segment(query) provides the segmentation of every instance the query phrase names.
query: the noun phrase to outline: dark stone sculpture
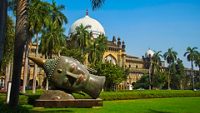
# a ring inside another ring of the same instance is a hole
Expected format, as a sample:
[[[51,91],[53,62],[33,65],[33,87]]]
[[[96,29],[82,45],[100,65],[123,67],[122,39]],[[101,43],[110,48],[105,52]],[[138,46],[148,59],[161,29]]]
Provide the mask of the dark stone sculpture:
[[[78,61],[76,59],[69,57],[62,56],[55,59],[45,59],[33,57],[28,57],[39,66],[42,67],[47,75],[48,78],[55,88],[55,89],[64,91],[68,93],[72,93],[82,91],[86,93],[92,97],[93,98],[98,98],[101,91],[105,82],[105,77],[103,76],[96,76],[92,74],[90,74],[87,68]]]

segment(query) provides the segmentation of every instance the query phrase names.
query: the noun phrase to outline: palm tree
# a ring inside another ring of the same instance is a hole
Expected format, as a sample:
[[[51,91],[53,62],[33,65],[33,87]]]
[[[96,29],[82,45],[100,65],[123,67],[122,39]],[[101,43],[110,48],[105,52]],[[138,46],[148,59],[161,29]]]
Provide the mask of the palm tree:
[[[167,76],[168,82],[168,89],[172,89],[170,87],[170,76],[173,76],[171,74],[173,73],[171,73],[173,65],[175,62],[177,58],[177,52],[173,51],[172,47],[171,49],[170,47],[167,52],[165,52],[163,56],[164,56],[164,58],[167,62],[169,65],[168,67],[169,71],[168,78]]]
[[[61,49],[63,45],[64,46],[65,41],[64,41],[66,37],[64,34],[64,29],[62,27],[63,23],[67,23],[67,19],[63,13],[61,12],[64,8],[64,6],[62,5],[56,6],[56,2],[53,0],[51,5],[49,6],[48,6],[50,10],[46,13],[50,14],[48,16],[44,18],[45,28],[46,29],[43,29],[41,44],[41,49],[42,53],[48,56],[52,57],[52,54],[55,53],[59,54]]]
[[[195,89],[194,86],[194,79],[193,66],[195,59],[196,56],[198,52],[197,51],[198,48],[196,47],[190,48],[192,47],[188,47],[185,53],[184,54],[185,57],[187,57],[187,60],[191,62],[191,73],[192,81],[192,85],[193,91]]]
[[[68,45],[68,48],[73,49],[77,49],[79,51],[80,49],[81,53],[81,58],[83,58],[84,59],[84,62],[82,63],[87,64],[87,59],[86,61],[85,58],[86,60],[88,56],[87,52],[88,53],[89,46],[90,46],[92,42],[93,42],[91,33],[88,32],[88,29],[92,27],[88,25],[86,26],[85,27],[82,23],[81,25],[76,27],[76,32],[70,35],[67,45]]]
[[[93,44],[92,42],[91,44],[87,51],[88,51],[89,54],[88,59],[91,64],[96,65],[99,61],[100,63],[103,57],[103,55],[107,48],[106,44],[107,38],[103,35],[99,35],[97,39],[93,40]]]
[[[16,2],[17,6],[16,11],[16,29],[14,49],[14,58],[13,73],[16,75],[13,75],[12,80],[11,94],[10,98],[9,107],[15,109],[17,107],[19,100],[19,91],[20,79],[22,64],[23,55],[24,49],[24,44],[25,46],[27,39],[28,41],[27,34],[27,14],[27,8],[28,4],[27,0],[17,0]],[[105,0],[91,0],[93,5],[93,8],[99,8],[99,7],[103,2]],[[4,7],[3,10],[5,9]]]
[[[76,33],[73,35],[75,35],[74,38],[76,38],[76,43],[77,43],[79,48],[81,49],[82,53],[82,55],[85,55],[85,53],[91,39],[91,38],[87,29],[92,27],[90,26],[84,26],[81,24],[80,26],[76,27]]]
[[[199,51],[195,59],[195,66],[199,68],[199,76],[200,74],[200,53]]]
[[[50,39],[50,43],[48,43],[43,47],[48,47],[44,50],[50,51],[49,50],[52,52],[48,52],[49,54],[51,53],[51,58],[52,56],[53,51],[52,49],[54,48],[55,51],[54,52],[60,53],[60,49],[62,48],[58,45],[58,43],[62,43],[63,46],[64,41],[65,43],[63,36],[64,38],[63,34],[60,34],[60,30],[62,32],[64,32],[64,30],[59,28],[57,30],[57,27],[61,27],[64,22],[66,23],[67,21],[67,19],[61,11],[62,9],[63,11],[64,7],[63,5],[57,6],[56,5],[55,1],[52,2],[52,4],[46,3],[48,2],[43,2],[39,0],[36,0],[31,3],[29,11],[31,15],[29,16],[30,22],[30,28],[29,30],[35,35],[36,43],[36,50],[35,55],[37,58],[38,54],[38,43],[39,41],[38,36],[39,32],[43,31],[47,31],[42,33],[47,33],[45,34],[43,34],[43,39],[44,37],[44,35],[49,36],[50,34],[50,37],[45,37],[47,38],[41,40],[48,40]],[[36,63],[34,67],[33,86],[33,93],[35,93],[36,85],[37,67]],[[54,38],[57,40],[58,38],[59,37],[63,40],[58,42],[59,41],[51,40]],[[55,41],[56,44],[51,44],[55,42],[51,42],[51,41]],[[52,36],[52,31],[54,32]],[[55,49],[56,47],[57,49],[56,51]],[[45,45],[44,42],[43,45]],[[57,34],[55,33],[58,32]],[[36,12],[38,13],[35,13]],[[44,16],[45,15],[47,16]]]
[[[2,63],[1,68],[4,68],[5,66],[6,69],[5,84],[5,86],[4,84],[6,91],[7,89],[7,84],[10,79],[9,79],[11,75],[11,66],[13,59],[14,45],[13,47],[14,41],[14,23],[11,17],[9,16],[8,15],[7,20],[6,26],[7,24],[6,32],[6,36],[4,48]]]
[[[44,55],[46,55],[46,58],[48,55],[51,59],[53,54],[54,53],[60,54],[58,53],[60,53],[59,49],[65,46],[64,43],[65,45],[65,40],[66,36],[64,34],[64,29],[58,26],[57,27],[53,25],[50,28],[50,25],[48,31],[44,30],[46,31],[43,31],[41,42],[41,50]]]
[[[198,52],[196,57],[195,60],[195,64],[197,68],[198,66],[200,72],[200,52]]]
[[[38,55],[39,38],[38,36],[40,32],[41,32],[45,25],[44,22],[45,22],[44,19],[45,18],[49,17],[47,16],[43,16],[51,12],[49,9],[49,8],[51,5],[49,3],[40,1],[41,0],[34,0],[30,2],[30,5],[28,13],[29,13],[28,19],[29,19],[30,28],[29,29],[30,33],[34,35],[35,36],[36,48],[35,53],[35,57],[39,56]],[[33,91],[33,93],[35,93],[36,87],[36,79],[38,71],[37,72],[38,68],[37,70],[37,64],[34,65],[33,83],[32,87]],[[23,91],[25,91],[25,86],[23,86]],[[24,75],[25,76],[28,76],[26,75],[25,74],[24,72]],[[24,80],[24,85],[26,84]],[[27,79],[26,77],[25,79]],[[28,49],[27,50],[28,52]]]
[[[151,74],[152,74],[151,78],[150,78],[153,83],[155,77],[154,76],[155,73],[160,72],[161,66],[161,60],[162,54],[161,56],[161,51],[157,51],[159,52],[155,52],[152,57],[151,59],[152,61],[152,65]],[[152,85],[151,87],[153,87]]]
[[[101,5],[102,7],[102,4],[106,1],[104,0],[89,0],[92,2],[92,6],[93,10],[99,8]]]
[[[154,69],[159,70],[160,69],[161,63],[161,57],[163,57],[161,53],[161,51],[158,51],[157,53],[156,51],[152,57],[152,64],[155,65],[156,68]]]
[[[27,0],[17,0],[16,2],[17,6],[16,15],[16,28],[15,32],[16,32],[15,36],[14,49],[14,58],[13,71],[12,84],[11,89],[10,100],[9,104],[10,108],[16,109],[19,99],[19,92],[20,80],[22,64],[23,54],[24,50],[24,46],[27,40],[28,40],[27,37],[27,9],[26,11],[28,4]]]
[[[1,66],[3,54],[3,50],[5,38],[6,33],[5,35],[6,31],[5,32],[6,28],[6,24],[7,10],[7,0],[1,0],[0,3],[0,66]]]
[[[101,60],[103,57],[104,52],[107,50],[107,37],[103,35],[99,35],[96,41],[97,41],[98,44],[97,49],[98,50],[97,57],[97,61],[101,61]]]
[[[26,93],[27,77],[28,71],[28,62],[29,48],[29,42],[27,41],[25,46],[24,49],[25,47],[24,58],[24,65],[23,76],[23,80],[22,93]]]
[[[41,51],[41,52],[44,56],[45,54],[45,58],[50,58],[48,57],[52,58],[53,51],[54,47],[55,43],[54,45],[54,40],[52,40],[57,38],[59,37],[54,38],[55,30],[54,32],[53,26],[49,27],[53,29],[51,30],[50,28],[50,31],[43,30],[42,33],[43,31],[41,38],[42,36],[40,45]],[[49,84],[48,79],[46,75],[46,88],[44,89],[48,90],[48,88]],[[57,40],[56,43],[58,43]],[[59,29],[54,29],[57,30]]]
[[[52,5],[50,5],[51,13],[50,11],[50,16],[52,21],[54,25],[58,25],[61,26],[65,23],[67,23],[67,19],[66,16],[60,11],[64,10],[65,6],[64,8],[64,5],[60,5],[56,6],[56,2],[53,0],[52,3]]]
[[[182,91],[183,87],[183,80],[185,79],[185,75],[184,66],[181,59],[178,58],[177,60],[176,67],[176,73],[177,81],[175,81],[176,83],[175,84],[179,83],[178,84],[178,86]]]
[[[87,51],[88,51],[89,55],[88,53],[88,59],[89,63],[95,65],[95,63],[97,60],[97,56],[98,50],[97,49],[99,45],[97,42],[98,41],[93,41],[93,42],[90,46]]]

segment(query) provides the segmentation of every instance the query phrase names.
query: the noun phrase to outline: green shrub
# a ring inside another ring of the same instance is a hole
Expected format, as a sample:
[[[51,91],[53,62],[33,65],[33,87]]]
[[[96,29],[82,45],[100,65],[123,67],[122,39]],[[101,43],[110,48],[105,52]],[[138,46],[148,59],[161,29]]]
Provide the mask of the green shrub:
[[[122,100],[135,99],[152,98],[160,98],[177,97],[193,97],[200,96],[200,91],[184,90],[135,90],[129,91],[125,90],[127,91],[117,91],[113,92],[115,91],[109,92],[103,92],[100,94],[100,98],[104,100]],[[78,94],[73,94],[74,97],[78,99],[82,98],[86,99],[84,98],[92,98],[86,94],[85,96]]]
[[[21,95],[20,93],[19,99],[19,103],[20,105],[24,105],[28,104],[28,97],[25,95]]]
[[[33,105],[34,105],[35,101],[35,100],[39,99],[40,95],[27,95],[28,97],[28,102],[27,100],[28,104]]]

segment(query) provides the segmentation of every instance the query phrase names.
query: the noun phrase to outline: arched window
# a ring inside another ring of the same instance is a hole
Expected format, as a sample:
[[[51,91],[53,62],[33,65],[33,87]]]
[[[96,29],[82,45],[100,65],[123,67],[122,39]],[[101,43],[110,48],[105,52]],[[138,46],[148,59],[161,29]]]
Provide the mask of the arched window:
[[[113,64],[116,65],[117,61],[112,55],[109,55],[105,57],[105,61]]]

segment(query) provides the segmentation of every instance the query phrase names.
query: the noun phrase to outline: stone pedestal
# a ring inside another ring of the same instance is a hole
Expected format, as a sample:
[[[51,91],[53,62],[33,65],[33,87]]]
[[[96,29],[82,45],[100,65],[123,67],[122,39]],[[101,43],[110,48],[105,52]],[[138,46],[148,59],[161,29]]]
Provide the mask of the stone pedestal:
[[[37,107],[52,107],[50,108],[55,107],[55,108],[58,107],[70,107],[87,108],[99,106],[103,106],[103,102],[102,99],[74,99],[74,97],[72,95],[59,90],[50,90],[45,92],[43,92],[45,93],[41,95],[39,99],[36,100],[34,106]]]
[[[73,107],[84,108],[88,108],[100,106],[103,106],[103,102],[102,99],[82,99],[66,100],[42,100],[38,99],[37,101],[36,99],[36,102],[34,106],[37,107],[45,107],[50,108],[54,107],[55,108],[60,107],[58,108],[63,107]]]

